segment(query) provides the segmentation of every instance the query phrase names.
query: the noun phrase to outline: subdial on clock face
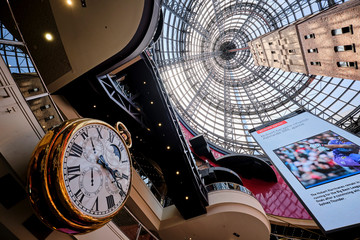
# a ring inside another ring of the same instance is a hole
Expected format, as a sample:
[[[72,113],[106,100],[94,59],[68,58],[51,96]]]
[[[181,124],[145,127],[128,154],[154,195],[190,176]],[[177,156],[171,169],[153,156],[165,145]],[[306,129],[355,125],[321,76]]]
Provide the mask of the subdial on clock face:
[[[103,152],[103,145],[100,140],[96,137],[89,137],[84,141],[83,150],[83,154],[86,159],[90,162],[93,163],[95,163],[99,157]]]
[[[121,158],[121,152],[119,148],[115,144],[111,144],[106,146],[106,153],[105,153],[108,163],[113,166],[118,166],[120,164]]]
[[[86,168],[82,171],[80,176],[79,183],[80,188],[84,194],[86,196],[90,198],[94,197],[98,195],[103,185],[103,177],[101,169],[95,166],[91,166]]]
[[[113,194],[113,195],[119,193],[119,188],[118,188],[115,180],[112,175],[108,173],[108,175],[106,179],[105,180],[105,187],[108,193]]]

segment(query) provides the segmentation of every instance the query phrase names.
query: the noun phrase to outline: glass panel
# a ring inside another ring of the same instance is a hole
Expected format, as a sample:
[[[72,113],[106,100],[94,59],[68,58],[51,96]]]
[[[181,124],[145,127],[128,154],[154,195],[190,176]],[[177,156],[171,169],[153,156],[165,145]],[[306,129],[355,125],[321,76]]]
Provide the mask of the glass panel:
[[[337,89],[341,84],[341,79],[321,76],[308,76],[302,73],[286,72],[279,69],[256,65],[248,47],[248,42],[272,31],[286,26],[292,22],[303,17],[327,8],[329,4],[325,1],[308,0],[299,2],[295,1],[258,1],[245,3],[241,1],[191,1],[185,9],[183,3],[175,4],[171,1],[163,1],[164,16],[172,16],[165,19],[163,33],[159,41],[150,47],[152,55],[165,87],[183,120],[196,132],[203,133],[210,142],[221,147],[238,153],[257,154],[263,154],[261,149],[248,133],[248,130],[268,121],[278,118],[298,109],[303,108],[333,123],[346,116],[345,112],[331,104],[339,99],[332,98],[328,92],[323,93],[325,86],[330,85]],[[354,84],[355,80],[350,80],[348,87],[341,89],[343,96],[347,98],[346,106],[349,113],[360,105],[360,93]],[[263,47],[271,51],[269,44],[260,45],[257,41],[259,55],[264,52]],[[310,32],[307,38],[315,38],[315,34]],[[335,4],[342,4],[342,0],[334,0]],[[257,62],[263,62],[263,57],[258,57]],[[236,45],[228,49],[224,46]],[[269,42],[276,44],[269,38]],[[184,15],[174,14],[180,12]],[[316,53],[314,48],[311,52]]]
[[[132,217],[124,207],[112,220],[127,237],[131,240],[136,240],[137,235],[139,227],[139,223]]]

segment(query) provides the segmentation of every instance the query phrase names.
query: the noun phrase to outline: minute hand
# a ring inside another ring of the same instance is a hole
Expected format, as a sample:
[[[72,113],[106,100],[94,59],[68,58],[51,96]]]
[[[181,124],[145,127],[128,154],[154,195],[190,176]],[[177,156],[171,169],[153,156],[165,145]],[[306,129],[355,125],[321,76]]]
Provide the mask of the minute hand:
[[[111,168],[110,168],[108,164],[102,155],[100,155],[98,161],[97,159],[97,163],[101,165],[107,170],[108,170],[114,179],[118,188],[121,190],[119,191],[123,191],[121,184],[119,183],[117,179],[122,177],[120,175],[120,174],[118,170],[114,170]]]

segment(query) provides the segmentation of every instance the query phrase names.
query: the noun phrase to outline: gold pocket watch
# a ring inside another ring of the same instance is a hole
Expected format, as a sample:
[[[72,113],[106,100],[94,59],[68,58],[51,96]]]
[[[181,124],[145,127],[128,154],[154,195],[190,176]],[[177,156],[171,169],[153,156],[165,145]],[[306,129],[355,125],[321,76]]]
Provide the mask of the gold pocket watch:
[[[131,146],[131,135],[124,125],[119,122],[115,128],[100,120],[88,119],[76,119],[63,122],[57,127],[49,131],[38,144],[34,151],[29,165],[27,189],[30,202],[38,217],[50,228],[70,234],[86,233],[99,228],[108,222],[120,211],[129,195],[132,177],[131,172],[131,160],[129,150]]]

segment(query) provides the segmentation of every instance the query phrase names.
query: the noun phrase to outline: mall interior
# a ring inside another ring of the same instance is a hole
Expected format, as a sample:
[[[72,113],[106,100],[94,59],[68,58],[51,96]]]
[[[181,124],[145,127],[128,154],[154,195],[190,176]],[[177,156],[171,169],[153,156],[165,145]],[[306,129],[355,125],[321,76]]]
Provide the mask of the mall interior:
[[[293,192],[261,147],[250,134],[251,129],[270,124],[293,113],[305,111],[360,137],[360,74],[358,70],[360,42],[360,2],[356,0],[154,0],[108,0],[104,1],[84,0],[0,0],[0,185],[3,189],[0,196],[0,239],[80,239],[148,239],[215,240],[356,239],[360,236],[352,231],[328,235],[323,232],[317,221]],[[78,118],[98,119],[113,126],[119,121],[125,125],[131,134],[132,145],[129,151],[132,163],[131,187],[124,207],[103,226],[75,234],[65,234],[68,222],[61,219],[59,225],[52,225],[50,219],[57,218],[51,208],[55,201],[49,201],[41,206],[48,215],[41,215],[29,202],[28,166],[39,141],[62,122]],[[324,32],[331,33],[336,39],[322,36]]]

